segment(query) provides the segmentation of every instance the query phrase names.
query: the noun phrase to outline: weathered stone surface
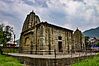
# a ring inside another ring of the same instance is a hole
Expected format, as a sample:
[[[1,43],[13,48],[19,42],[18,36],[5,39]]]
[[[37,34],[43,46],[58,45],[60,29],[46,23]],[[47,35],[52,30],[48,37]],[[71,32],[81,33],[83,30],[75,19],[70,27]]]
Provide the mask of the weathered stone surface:
[[[40,22],[40,20],[38,16],[33,12],[32,12],[28,15],[27,16],[25,22],[24,22],[22,31],[20,39],[20,51],[21,53],[34,54],[54,54],[53,51],[56,50],[57,54],[66,54],[72,51],[74,51],[74,49],[79,49],[80,51],[82,44],[82,40],[81,42],[82,38],[80,37],[79,39],[79,36],[82,36],[82,34],[78,34],[78,32],[75,32],[73,37],[73,31],[62,27],[50,24],[46,22]],[[77,38],[77,42],[76,40]],[[77,37],[78,36],[78,39]]]
[[[95,57],[93,56],[99,54],[97,53],[91,53],[83,54],[85,53],[80,53],[80,55],[74,54],[72,54],[72,57],[70,54],[66,55],[61,56],[63,55],[58,55],[57,54],[56,59],[54,55],[36,55],[26,54],[12,53],[8,53],[9,56],[17,57],[18,58],[25,64],[27,65],[25,66],[69,66],[74,63],[78,62],[89,57],[92,57],[90,58]]]
[[[73,44],[74,42],[74,47],[75,51],[83,51],[85,48],[85,40],[83,35],[81,31],[77,28],[75,32],[74,33],[73,37],[74,41]]]

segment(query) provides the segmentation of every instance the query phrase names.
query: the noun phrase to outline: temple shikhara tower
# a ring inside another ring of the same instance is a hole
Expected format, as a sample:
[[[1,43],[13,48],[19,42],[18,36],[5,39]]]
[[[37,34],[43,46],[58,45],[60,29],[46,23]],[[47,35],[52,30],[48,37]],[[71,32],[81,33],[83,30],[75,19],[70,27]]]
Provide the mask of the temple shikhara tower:
[[[85,50],[85,41],[84,36],[81,31],[77,28],[75,32],[74,33],[73,37],[74,41],[73,44],[74,42],[74,51],[81,51]]]
[[[82,49],[84,45],[82,44],[84,40],[82,40],[82,36],[81,31],[79,34],[78,29],[74,33],[73,35],[73,30],[67,29],[62,27],[47,23],[48,22],[41,22],[39,16],[37,15],[32,11],[32,12],[29,13],[31,14],[28,14],[24,22],[21,35],[20,40],[20,53],[35,54],[53,54],[53,51],[56,50],[57,54],[66,54],[72,51],[80,50]],[[77,39],[79,40],[76,40]]]

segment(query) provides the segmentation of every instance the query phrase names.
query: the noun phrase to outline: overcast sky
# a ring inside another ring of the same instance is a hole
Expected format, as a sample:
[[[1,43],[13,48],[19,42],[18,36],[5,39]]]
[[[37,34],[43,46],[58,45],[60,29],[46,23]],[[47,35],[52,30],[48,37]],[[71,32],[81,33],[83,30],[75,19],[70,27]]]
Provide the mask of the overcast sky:
[[[0,23],[4,23],[5,25],[9,25],[13,27],[14,29],[15,35],[16,33],[16,38],[18,39],[20,35],[23,23],[25,19],[27,14],[29,14],[33,9],[35,13],[40,16],[41,21],[48,21],[46,22],[50,23],[64,27],[70,29],[74,30],[78,27],[79,29],[83,31],[87,30],[91,28],[97,28],[95,27],[99,26],[99,0],[0,0]]]

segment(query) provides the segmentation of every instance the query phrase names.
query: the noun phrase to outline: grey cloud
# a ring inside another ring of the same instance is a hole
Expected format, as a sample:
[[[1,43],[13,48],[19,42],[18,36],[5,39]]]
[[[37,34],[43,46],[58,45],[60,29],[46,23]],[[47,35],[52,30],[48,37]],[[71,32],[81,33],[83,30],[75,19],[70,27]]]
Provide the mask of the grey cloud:
[[[35,1],[37,4],[42,6],[43,7],[48,7],[48,5],[46,3],[47,0],[35,0]]]
[[[2,17],[3,16],[9,17],[14,18],[16,18],[15,14],[5,11],[0,11],[0,16]],[[1,16],[1,15],[2,15],[2,16]]]
[[[33,6],[33,4],[34,4],[32,0],[31,1],[29,0],[21,0],[26,4],[27,4],[31,6]]]
[[[72,1],[84,2],[84,0],[74,0]]]
[[[82,2],[83,4],[85,0],[71,0],[73,1],[71,2],[66,3],[65,1],[63,4],[56,0],[55,3],[50,4],[50,1],[48,0],[35,0],[35,2],[34,2],[31,0],[19,0],[23,2],[21,4],[17,3],[16,4],[14,0],[0,0],[1,3],[1,1],[6,3],[5,6],[10,6],[5,8],[3,6],[1,10],[0,8],[0,19],[5,20],[14,25],[15,25],[16,29],[15,32],[16,30],[17,35],[19,35],[19,31],[17,30],[21,30],[22,26],[22,24],[26,16],[24,15],[27,15],[30,9],[31,10],[33,8],[37,11],[39,12],[37,13],[41,18],[42,19],[48,21],[46,22],[50,22],[60,25],[64,25],[64,24],[68,25],[68,27],[69,29],[69,26],[73,28],[70,29],[76,29],[74,28],[79,27],[83,30],[89,29],[89,28],[98,26],[99,24],[99,11],[98,11],[96,6],[93,5],[99,5],[97,4],[92,4],[91,6],[87,5],[89,3],[85,3],[87,4],[82,6]],[[93,13],[92,11],[93,14],[90,16],[94,16],[92,17],[90,17],[89,20],[86,20],[88,14],[90,15],[92,13],[85,13],[88,9],[93,9]],[[68,12],[72,12],[73,9],[72,8],[75,8],[77,5],[77,8],[80,4],[80,7],[76,9],[74,14],[70,14],[70,16],[67,11],[68,10],[70,11]],[[13,8],[11,11],[10,7],[14,1],[15,4],[12,5],[15,6],[11,8]],[[65,6],[69,3],[71,4],[67,5],[72,7],[71,8],[71,9],[68,8]],[[75,4],[72,5],[72,3],[75,1]],[[64,9],[66,8],[68,9],[66,10]],[[47,4],[49,3],[50,5]],[[53,3],[53,0],[52,1]]]
[[[80,2],[86,5],[86,2],[83,0],[74,0],[72,1],[79,2]]]
[[[35,6],[44,7],[48,7],[46,3],[46,0],[33,0],[36,2],[34,2],[31,0],[32,1],[28,0],[21,0],[26,4],[27,4],[31,6]]]
[[[1,0],[2,2],[9,3],[13,3],[15,1],[13,0]]]

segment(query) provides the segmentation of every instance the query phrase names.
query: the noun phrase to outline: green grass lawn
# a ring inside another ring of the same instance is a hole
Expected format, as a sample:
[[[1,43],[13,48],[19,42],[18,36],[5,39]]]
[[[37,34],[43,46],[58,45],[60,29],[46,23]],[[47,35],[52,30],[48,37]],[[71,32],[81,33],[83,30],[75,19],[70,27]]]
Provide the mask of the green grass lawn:
[[[0,66],[22,66],[22,64],[16,59],[12,57],[9,57],[4,55],[0,55]]]
[[[99,55],[95,56],[95,57],[83,60],[80,62],[74,64],[71,66],[99,66]]]

